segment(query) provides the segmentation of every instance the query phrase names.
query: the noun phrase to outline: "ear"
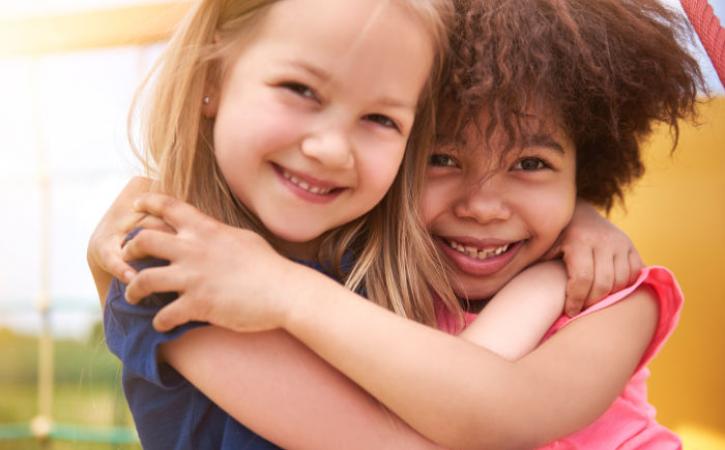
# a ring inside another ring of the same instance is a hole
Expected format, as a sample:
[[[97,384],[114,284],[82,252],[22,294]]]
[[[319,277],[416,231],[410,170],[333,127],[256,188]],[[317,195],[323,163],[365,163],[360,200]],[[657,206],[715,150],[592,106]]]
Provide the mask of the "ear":
[[[201,101],[202,101],[202,114],[207,118],[212,119],[216,116],[219,104],[219,91],[215,89],[206,89]]]
[[[206,86],[202,98],[202,114],[207,118],[211,119],[215,118],[219,106],[220,90],[218,84],[219,70],[218,61],[211,63],[207,76]],[[215,32],[213,38],[213,43],[218,44],[221,39],[219,32]]]
[[[207,118],[212,119],[216,116],[220,102],[220,97],[221,93],[219,77],[220,77],[218,63],[212,63],[209,67],[203,93],[201,100],[202,104],[202,114]]]

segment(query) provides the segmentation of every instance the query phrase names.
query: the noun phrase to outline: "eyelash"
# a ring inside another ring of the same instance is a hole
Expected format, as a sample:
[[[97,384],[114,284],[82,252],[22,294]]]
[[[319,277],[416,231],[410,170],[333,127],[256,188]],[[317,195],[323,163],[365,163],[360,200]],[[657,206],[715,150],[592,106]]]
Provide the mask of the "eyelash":
[[[436,167],[453,168],[458,167],[459,164],[455,157],[445,154],[432,154],[429,158],[429,165]],[[441,161],[445,159],[445,162]]]
[[[526,172],[530,172],[548,169],[551,169],[551,165],[547,163],[544,159],[537,157],[525,157],[520,159],[514,164],[513,169],[516,170],[520,170]],[[537,163],[537,167],[532,169],[525,169],[522,164],[527,161],[533,161]]]
[[[306,85],[302,83],[296,82],[285,82],[280,84],[281,87],[291,92],[304,99],[314,100],[312,101],[320,102],[320,99],[317,93],[313,89]]]
[[[285,82],[280,84],[281,87],[291,92],[304,99],[311,100],[320,103],[321,99],[314,89],[302,83],[296,82]],[[382,114],[370,114],[365,116],[365,120],[372,122],[386,128],[400,132],[401,128],[394,120],[387,116]]]
[[[372,122],[386,128],[400,132],[401,131],[400,127],[394,120],[387,116],[382,114],[370,114],[365,116],[365,120]]]

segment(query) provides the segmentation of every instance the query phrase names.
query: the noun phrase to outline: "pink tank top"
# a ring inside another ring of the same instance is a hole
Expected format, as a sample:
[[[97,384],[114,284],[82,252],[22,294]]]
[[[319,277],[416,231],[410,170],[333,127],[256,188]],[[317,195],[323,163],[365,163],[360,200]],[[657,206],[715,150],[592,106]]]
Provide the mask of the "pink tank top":
[[[543,338],[542,342],[573,321],[607,307],[624,299],[642,284],[651,287],[656,294],[659,307],[659,318],[655,333],[636,370],[628,383],[606,412],[591,424],[583,429],[548,444],[540,449],[545,450],[566,450],[571,449],[604,450],[621,449],[625,450],[644,449],[661,450],[682,449],[681,440],[673,432],[655,422],[655,409],[647,401],[646,381],[650,374],[646,366],[657,353],[677,325],[683,301],[683,296],[680,288],[671,272],[665,268],[654,266],[643,269],[636,282],[624,289],[613,294],[574,317],[561,316],[552,326]],[[454,334],[458,328],[454,319],[443,311],[439,311],[438,324],[441,330]],[[476,314],[466,314],[465,321],[467,326],[476,318]]]

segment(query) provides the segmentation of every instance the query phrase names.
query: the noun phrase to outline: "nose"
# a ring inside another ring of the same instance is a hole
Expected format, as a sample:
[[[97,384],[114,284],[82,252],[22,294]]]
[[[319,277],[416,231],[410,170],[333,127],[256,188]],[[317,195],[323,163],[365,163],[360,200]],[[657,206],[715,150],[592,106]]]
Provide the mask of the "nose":
[[[353,146],[348,132],[342,127],[328,127],[326,129],[311,133],[303,138],[301,145],[301,152],[306,156],[316,160],[321,164],[329,168],[336,169],[350,169],[353,165]]]
[[[454,206],[454,212],[458,218],[474,220],[479,223],[484,224],[497,221],[504,221],[510,218],[512,214],[510,207],[505,197],[505,193],[501,192],[497,189],[493,180],[489,180],[470,183],[457,200]]]

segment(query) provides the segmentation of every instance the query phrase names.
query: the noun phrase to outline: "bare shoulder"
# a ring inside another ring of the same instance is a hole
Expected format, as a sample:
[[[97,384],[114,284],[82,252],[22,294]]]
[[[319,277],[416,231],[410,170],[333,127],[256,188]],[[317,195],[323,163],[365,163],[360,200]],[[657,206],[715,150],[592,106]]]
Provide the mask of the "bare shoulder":
[[[590,423],[604,412],[621,392],[636,370],[653,338],[658,320],[658,302],[655,294],[649,287],[641,287],[619,302],[574,320],[556,333],[520,361],[540,390],[540,403],[546,406],[548,412],[553,413],[558,419],[541,426],[540,435],[549,438],[570,433]],[[578,402],[549,402],[550,398],[577,398]],[[535,418],[545,417],[542,413]]]
[[[641,286],[628,296],[620,301],[600,311],[582,319],[596,320],[614,325],[627,329],[632,329],[633,333],[639,335],[648,342],[652,336],[656,327],[659,314],[658,301],[655,292],[650,288],[646,286]]]
[[[639,358],[649,344],[655,331],[658,319],[659,309],[656,295],[650,287],[641,286],[625,298],[614,304],[575,320],[555,335],[552,339],[558,336],[562,338],[570,337],[584,339],[591,344],[591,340],[606,340],[612,348],[617,350],[623,356],[629,354],[630,358],[625,359]]]

